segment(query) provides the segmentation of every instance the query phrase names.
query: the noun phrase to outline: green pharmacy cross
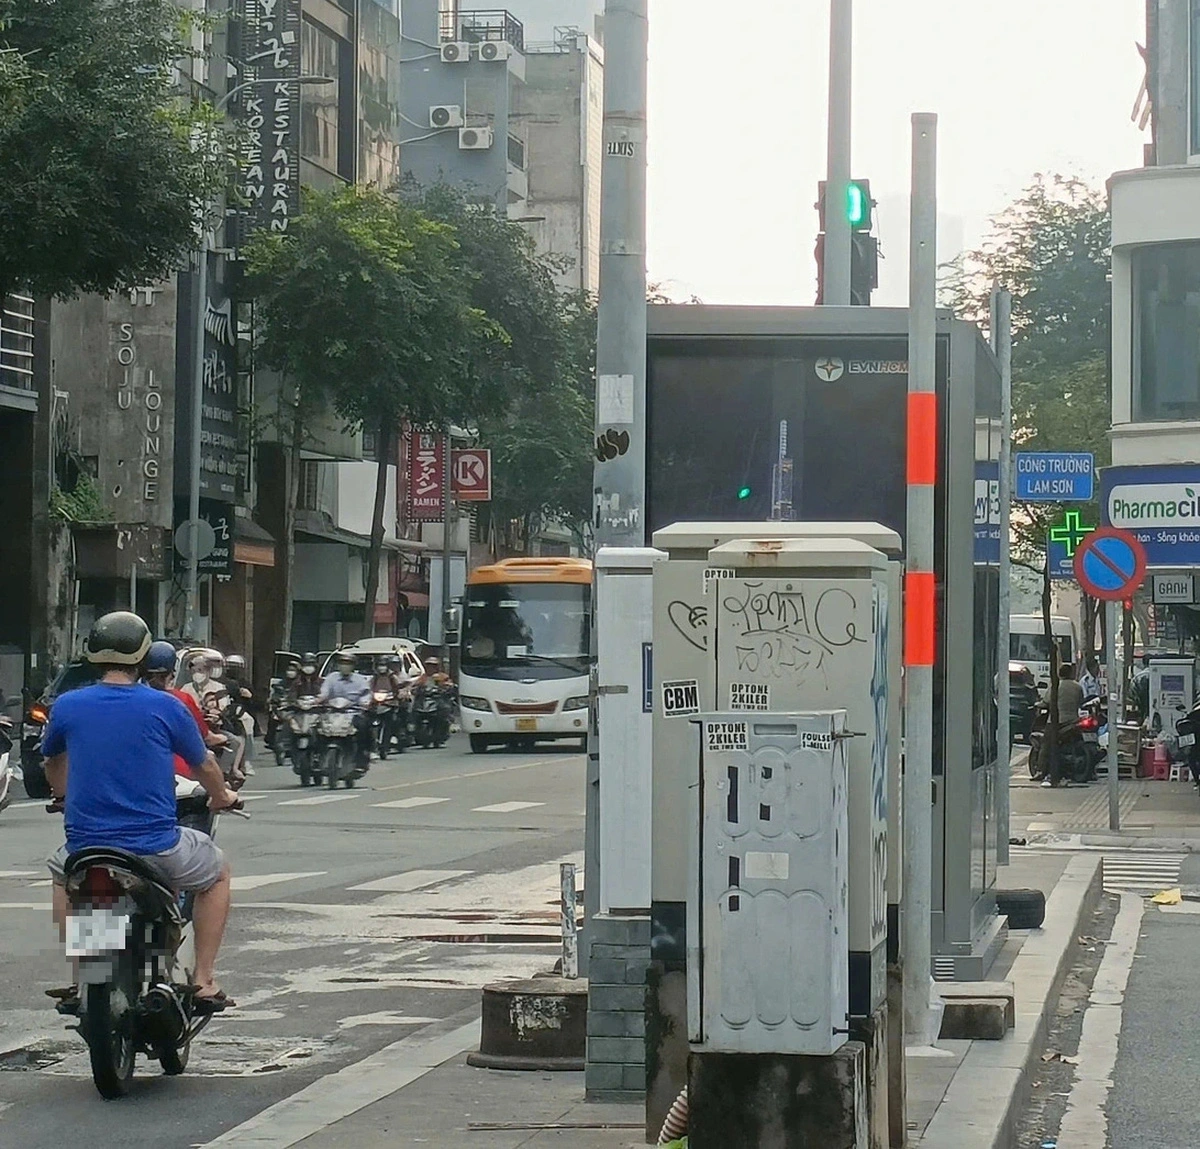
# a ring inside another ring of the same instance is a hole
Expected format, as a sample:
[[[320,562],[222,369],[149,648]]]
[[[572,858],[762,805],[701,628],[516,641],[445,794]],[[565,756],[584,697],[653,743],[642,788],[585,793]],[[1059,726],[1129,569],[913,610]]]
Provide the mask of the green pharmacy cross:
[[[1091,526],[1082,525],[1080,512],[1075,510],[1069,510],[1064,513],[1063,522],[1050,528],[1049,536],[1052,541],[1064,545],[1067,559],[1073,559],[1077,548],[1095,528]]]

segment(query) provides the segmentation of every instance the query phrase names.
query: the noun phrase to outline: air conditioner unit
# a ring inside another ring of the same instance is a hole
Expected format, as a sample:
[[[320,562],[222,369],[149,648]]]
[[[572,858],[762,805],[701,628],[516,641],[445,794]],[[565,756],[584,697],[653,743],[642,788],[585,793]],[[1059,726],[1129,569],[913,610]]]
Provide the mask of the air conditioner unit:
[[[479,60],[486,62],[504,61],[509,59],[513,51],[512,45],[503,41],[485,41],[479,45]]]
[[[459,150],[482,150],[492,148],[494,140],[494,133],[492,127],[465,127],[459,129]]]
[[[439,129],[460,127],[464,124],[462,108],[456,105],[438,105],[429,107],[429,127]]]
[[[440,50],[441,61],[448,64],[463,63],[469,63],[471,58],[471,46],[470,42],[453,41],[442,44]]]

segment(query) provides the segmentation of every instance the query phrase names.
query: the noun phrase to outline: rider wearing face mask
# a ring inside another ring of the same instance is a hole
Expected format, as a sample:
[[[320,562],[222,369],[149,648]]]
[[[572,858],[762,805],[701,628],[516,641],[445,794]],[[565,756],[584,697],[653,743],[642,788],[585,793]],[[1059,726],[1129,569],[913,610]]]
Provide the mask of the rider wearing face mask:
[[[202,738],[210,749],[225,745],[226,737],[211,731],[198,704],[192,695],[185,690],[174,688],[172,684],[177,670],[177,653],[171,643],[162,640],[152,643],[147,653],[143,670],[143,680],[154,689],[167,692],[184,704],[195,721]],[[190,779],[194,778],[194,772],[177,753],[174,757],[175,774]]]
[[[357,746],[360,767],[365,768],[369,763],[371,734],[369,720],[366,712],[371,700],[371,684],[367,676],[356,673],[356,659],[352,653],[340,652],[335,659],[336,671],[326,677],[321,687],[319,699],[323,704],[338,699],[346,699],[354,709],[353,721],[357,732]]]
[[[299,669],[299,674],[294,687],[295,696],[316,696],[320,694],[323,684],[317,668],[317,655],[309,652],[303,655]]]

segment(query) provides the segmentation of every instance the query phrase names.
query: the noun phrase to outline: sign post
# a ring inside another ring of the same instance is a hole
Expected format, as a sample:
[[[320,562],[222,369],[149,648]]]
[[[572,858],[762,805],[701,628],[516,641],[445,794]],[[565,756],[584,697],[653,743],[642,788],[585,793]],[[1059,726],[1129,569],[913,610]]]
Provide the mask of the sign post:
[[[1109,824],[1112,831],[1120,830],[1118,743],[1117,731],[1122,713],[1124,669],[1120,664],[1118,637],[1118,604],[1135,593],[1145,577],[1147,557],[1142,544],[1129,532],[1117,528],[1101,527],[1087,535],[1077,547],[1074,558],[1076,577],[1085,592],[1107,603],[1107,622],[1106,631],[1109,695],[1107,764],[1108,771]]]

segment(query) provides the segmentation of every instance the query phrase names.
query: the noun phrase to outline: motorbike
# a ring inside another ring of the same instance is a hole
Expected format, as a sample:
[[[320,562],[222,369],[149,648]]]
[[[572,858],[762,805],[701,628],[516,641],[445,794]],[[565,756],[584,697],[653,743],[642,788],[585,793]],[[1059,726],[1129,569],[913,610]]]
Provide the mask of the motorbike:
[[[19,777],[19,767],[12,762],[13,739],[12,735],[13,723],[5,717],[0,716],[0,813],[11,803],[11,783]]]
[[[453,712],[453,698],[450,690],[430,681],[425,681],[415,690],[412,711],[413,741],[426,748],[441,747],[449,739]]]
[[[393,739],[397,713],[397,698],[394,692],[387,690],[373,690],[369,711],[371,726],[372,744],[381,760],[386,760]]]
[[[66,952],[78,965],[79,1000],[59,1003],[59,1013],[78,1018],[77,1030],[87,1044],[94,1084],[104,1099],[115,1099],[127,1094],[139,1053],[157,1060],[167,1076],[185,1072],[192,1042],[213,1017],[196,1000],[191,968],[191,900],[164,886],[156,873],[136,856],[111,847],[94,847],[74,852],[66,862],[66,887],[69,905],[66,926]],[[180,823],[213,832],[215,818],[202,787],[196,782],[177,778],[176,795]],[[57,813],[62,805],[52,802],[46,810]],[[238,806],[229,811],[244,814]]]
[[[1186,759],[1195,783],[1200,787],[1200,727],[1200,702],[1177,720],[1175,726],[1180,748],[1186,753]]]
[[[42,701],[30,703],[24,715],[21,731],[21,759],[23,782],[27,796],[31,798],[49,798],[51,793],[49,785],[45,778],[42,762],[41,746],[43,733],[48,720],[48,708]]]
[[[354,721],[354,708],[346,698],[335,698],[326,704],[320,715],[317,727],[318,738],[318,757],[328,790],[335,789],[340,781],[347,788],[352,788],[365,771],[359,762],[358,733]]]
[[[1075,723],[1060,723],[1058,731],[1058,746],[1060,777],[1067,782],[1086,783],[1094,780],[1097,766],[1104,756],[1098,740],[1101,724],[1098,706],[1092,711],[1086,706]],[[1036,781],[1048,776],[1047,748],[1046,739],[1049,711],[1048,703],[1042,700],[1035,710],[1028,762],[1030,775]]]
[[[291,760],[293,771],[298,775],[302,788],[319,782],[321,775],[321,760],[317,743],[317,729],[320,716],[318,712],[318,701],[316,695],[302,695],[288,702],[285,710],[286,724],[281,727],[277,735],[277,745],[282,743],[286,753]]]

